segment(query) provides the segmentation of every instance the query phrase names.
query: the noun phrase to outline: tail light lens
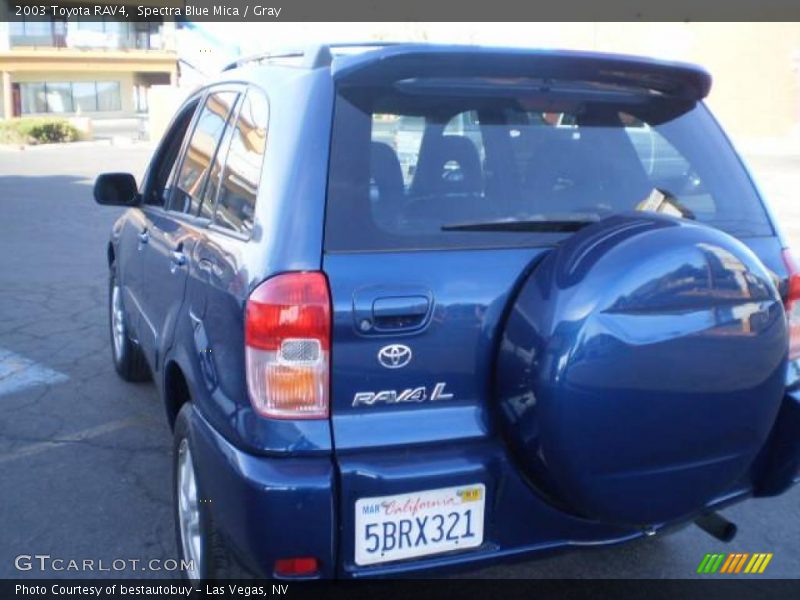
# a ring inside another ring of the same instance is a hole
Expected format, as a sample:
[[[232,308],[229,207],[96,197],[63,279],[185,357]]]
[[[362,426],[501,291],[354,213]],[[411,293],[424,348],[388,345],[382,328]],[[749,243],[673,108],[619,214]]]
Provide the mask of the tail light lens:
[[[800,270],[794,257],[793,253],[786,248],[783,252],[783,259],[789,274],[788,281],[788,291],[785,306],[788,324],[789,334],[789,360],[795,360],[800,358]]]
[[[274,571],[277,576],[306,576],[316,574],[319,569],[319,562],[316,558],[310,557],[279,559],[275,561]]]
[[[245,332],[247,384],[252,405],[263,416],[280,419],[321,419],[329,417],[329,363],[331,314],[328,282],[321,272],[298,272],[279,275],[266,281],[253,291],[247,302]]]

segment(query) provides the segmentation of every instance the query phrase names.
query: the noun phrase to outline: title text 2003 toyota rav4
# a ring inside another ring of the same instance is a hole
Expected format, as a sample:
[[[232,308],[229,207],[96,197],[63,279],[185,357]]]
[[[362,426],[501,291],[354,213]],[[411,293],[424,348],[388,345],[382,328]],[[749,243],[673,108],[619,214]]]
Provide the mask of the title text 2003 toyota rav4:
[[[239,62],[185,102],[165,136],[138,191],[131,175],[105,174],[96,181],[96,201],[132,207],[115,223],[109,244],[111,337],[116,368],[127,380],[153,376],[174,427],[175,513],[182,554],[196,562],[191,577],[218,577],[243,572],[276,577],[357,577],[480,564],[558,547],[619,542],[692,520],[722,538],[734,529],[714,511],[746,497],[780,494],[794,482],[800,454],[800,393],[794,391],[800,350],[800,277],[746,171],[703,103],[711,78],[697,67],[609,55],[426,45],[389,45],[359,49],[330,46]]]

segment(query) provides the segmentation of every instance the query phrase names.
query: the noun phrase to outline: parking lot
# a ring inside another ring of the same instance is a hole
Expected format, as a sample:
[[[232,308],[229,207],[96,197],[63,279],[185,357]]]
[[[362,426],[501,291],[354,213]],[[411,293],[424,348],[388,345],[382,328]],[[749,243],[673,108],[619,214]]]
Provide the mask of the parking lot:
[[[67,560],[149,560],[177,558],[171,510],[170,433],[153,385],[123,383],[115,374],[110,360],[107,324],[107,273],[105,249],[110,227],[120,210],[94,205],[91,193],[92,178],[100,171],[132,171],[140,177],[151,149],[147,146],[80,145],[0,152],[0,482],[0,577],[81,576],[169,577],[169,572],[130,567],[110,572],[16,571],[14,557],[23,554],[46,554]],[[800,572],[800,488],[779,498],[746,502],[723,513],[739,525],[739,536],[730,544],[722,544],[694,527],[617,547],[588,549],[464,574],[468,576],[529,578],[610,577],[692,577],[706,552],[774,552],[767,574],[773,577],[797,577]],[[783,227],[800,250],[800,156],[753,156],[749,160]]]

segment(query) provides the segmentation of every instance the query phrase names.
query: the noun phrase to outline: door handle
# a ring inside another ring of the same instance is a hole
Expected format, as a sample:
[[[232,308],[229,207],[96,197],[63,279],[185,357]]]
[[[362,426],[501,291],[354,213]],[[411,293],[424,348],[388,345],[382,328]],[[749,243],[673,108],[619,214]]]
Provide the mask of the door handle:
[[[186,264],[187,260],[186,256],[183,251],[183,242],[179,242],[176,247],[172,250],[171,255],[171,269],[174,274],[176,268],[184,266]]]
[[[420,295],[410,296],[380,297],[374,300],[372,306],[372,318],[376,331],[392,331],[414,329],[422,325],[428,315],[430,307],[430,301],[428,297]]]
[[[171,263],[175,266],[179,267],[185,265],[187,260],[185,254],[180,250],[173,250],[171,254]]]
[[[431,290],[422,285],[377,285],[358,288],[353,292],[353,315],[355,328],[361,335],[374,335],[415,332],[424,330],[430,322],[434,311],[435,301]]]
[[[149,234],[147,230],[148,229],[143,229],[138,235],[139,240],[141,244],[147,244],[149,241]]]

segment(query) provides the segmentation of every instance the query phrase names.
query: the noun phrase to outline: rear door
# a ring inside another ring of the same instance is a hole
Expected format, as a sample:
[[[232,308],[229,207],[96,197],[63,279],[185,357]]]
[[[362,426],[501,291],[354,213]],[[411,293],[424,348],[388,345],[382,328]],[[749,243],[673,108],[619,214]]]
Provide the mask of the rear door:
[[[176,164],[169,187],[169,194],[165,207],[149,207],[145,212],[147,241],[143,263],[144,274],[143,322],[140,328],[141,345],[151,364],[158,370],[173,328],[184,294],[187,278],[189,260],[200,231],[207,225],[213,205],[213,198],[208,198],[212,186],[208,186],[209,175],[230,114],[238,98],[238,91],[234,89],[212,89],[203,100]]]
[[[503,150],[510,151],[509,137],[480,125],[481,114],[467,103],[446,111],[384,110],[349,120],[348,126],[334,133],[323,268],[329,279],[333,305],[331,403],[333,437],[341,485],[342,553],[345,570],[453,550],[479,547],[485,540],[484,507],[494,491],[481,462],[465,458],[491,433],[491,415],[486,400],[491,381],[491,366],[498,325],[514,284],[544,250],[530,247],[499,248],[491,235],[468,232],[442,233],[441,226],[473,220],[483,215],[486,190],[513,179],[509,161],[497,161]],[[462,508],[408,516],[397,522],[379,520],[380,506],[449,505],[460,498],[470,499]],[[369,171],[358,186],[337,179],[336,173],[355,173]],[[340,100],[336,119],[357,108]],[[353,144],[368,149],[368,161],[347,146]],[[427,518],[424,532],[414,524]]]
[[[501,309],[515,281],[539,250],[513,249],[486,252],[472,247],[474,234],[453,234],[461,239],[445,252],[438,249],[439,227],[450,219],[458,223],[480,212],[487,181],[488,148],[497,151],[496,132],[482,131],[476,111],[454,109],[450,114],[411,115],[386,112],[356,121],[365,131],[349,128],[349,135],[369,136],[370,157],[369,204],[327,230],[334,238],[324,259],[324,268],[329,277],[334,305],[333,428],[338,451],[376,446],[423,443],[484,436],[488,418],[482,398],[487,387],[494,331]],[[354,253],[336,251],[336,239],[351,240],[366,230],[377,247]],[[355,155],[338,149],[335,140],[332,154],[343,170],[359,169],[354,163],[344,164]],[[422,232],[409,249],[400,231]]]

